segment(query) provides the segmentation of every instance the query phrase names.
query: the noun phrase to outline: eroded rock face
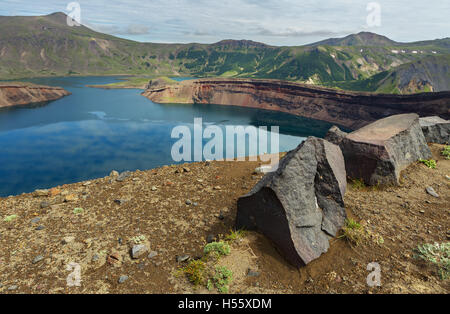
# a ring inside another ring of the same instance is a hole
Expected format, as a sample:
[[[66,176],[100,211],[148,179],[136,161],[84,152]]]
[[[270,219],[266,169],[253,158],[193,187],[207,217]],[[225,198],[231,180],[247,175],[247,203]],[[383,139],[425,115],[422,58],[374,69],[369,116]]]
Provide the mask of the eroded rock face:
[[[7,107],[19,105],[24,105],[49,101],[56,100],[63,97],[72,94],[60,87],[55,87],[36,85],[32,84],[20,83],[11,84],[7,83],[0,83],[0,107]]]
[[[307,264],[328,250],[330,237],[334,237],[344,223],[346,216],[343,199],[346,188],[346,177],[344,160],[339,147],[322,139],[310,137],[294,150],[290,152],[281,160],[277,171],[267,174],[249,193],[238,200],[238,207],[236,223],[237,228],[244,228],[248,230],[257,230],[273,241],[280,252],[289,262],[298,267]]]
[[[334,126],[330,128],[325,137],[325,141],[326,140],[336,145],[340,145],[340,144],[344,138],[348,135],[348,133],[341,131],[338,126]]]
[[[431,152],[427,145],[426,141],[419,123],[419,116],[416,114],[403,114],[388,117],[377,121],[347,135],[342,141],[340,145],[343,152],[348,176],[352,178],[363,179],[365,183],[370,185],[385,184],[398,184],[400,172],[412,163],[422,158],[427,159],[431,157]]]
[[[420,118],[419,120],[423,133],[427,142],[430,143],[446,144],[450,143],[450,121],[445,120],[437,116],[433,116],[429,117]]]

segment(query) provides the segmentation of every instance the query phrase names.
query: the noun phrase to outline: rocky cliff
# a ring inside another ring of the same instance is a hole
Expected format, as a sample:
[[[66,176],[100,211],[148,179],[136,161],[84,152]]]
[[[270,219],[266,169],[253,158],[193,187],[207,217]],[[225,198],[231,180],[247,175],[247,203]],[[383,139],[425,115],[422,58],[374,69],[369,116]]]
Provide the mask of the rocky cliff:
[[[450,92],[426,93],[407,95],[373,94],[369,93],[342,91],[283,81],[275,80],[233,79],[200,79],[196,80],[185,81],[175,85],[167,86],[151,86],[141,94],[157,103],[203,103],[241,106],[286,112],[292,114],[339,124],[351,128],[356,129],[376,120],[395,114],[416,112],[421,116],[437,115],[445,119],[450,119]]]
[[[32,84],[18,83],[2,83],[0,86],[0,107],[8,107],[18,105],[25,105],[29,104],[55,100],[71,94],[71,93],[67,91],[60,87],[55,87],[36,85]]]

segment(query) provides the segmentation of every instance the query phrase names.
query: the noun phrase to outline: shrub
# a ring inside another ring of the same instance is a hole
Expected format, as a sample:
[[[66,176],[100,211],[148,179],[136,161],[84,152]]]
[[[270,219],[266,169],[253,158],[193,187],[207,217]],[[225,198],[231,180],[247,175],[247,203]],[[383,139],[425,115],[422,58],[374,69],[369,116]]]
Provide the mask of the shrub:
[[[199,285],[205,282],[205,271],[206,267],[205,263],[201,260],[191,260],[188,265],[183,268],[182,270],[186,275],[190,282],[195,285]]]
[[[432,159],[427,160],[423,159],[420,159],[419,162],[425,164],[428,168],[433,169],[437,168],[436,167],[436,161]]]
[[[450,160],[450,145],[447,145],[441,153],[441,155],[445,157],[448,160]]]
[[[224,293],[228,293],[229,289],[229,285],[231,284],[232,280],[232,271],[227,268],[224,266],[220,266],[216,267],[216,272],[214,277],[213,278],[214,283],[219,292]]]
[[[204,253],[206,254],[215,253],[219,256],[224,255],[229,255],[230,253],[230,248],[229,244],[222,241],[218,242],[212,242],[206,245],[204,249]]]
[[[419,245],[415,251],[417,253],[416,258],[420,258],[435,265],[438,269],[439,277],[443,280],[450,278],[450,242],[445,243],[441,243],[427,244]]]
[[[229,234],[225,237],[225,240],[228,241],[232,242],[242,238],[245,237],[246,233],[246,231],[244,230],[231,230]]]
[[[351,218],[348,218],[345,223],[345,225],[342,229],[343,233],[339,238],[344,238],[348,240],[350,242],[356,245],[359,245],[367,236],[365,231],[363,227],[357,222]]]

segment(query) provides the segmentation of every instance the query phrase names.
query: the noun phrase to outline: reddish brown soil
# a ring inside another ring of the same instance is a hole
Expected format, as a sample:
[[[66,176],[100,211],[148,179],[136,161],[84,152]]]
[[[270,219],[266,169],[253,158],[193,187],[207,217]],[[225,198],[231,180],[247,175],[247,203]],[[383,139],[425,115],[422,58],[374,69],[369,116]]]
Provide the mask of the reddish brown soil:
[[[249,191],[262,176],[252,174],[259,162],[213,162],[184,165],[190,170],[184,173],[183,166],[172,166],[146,171],[137,171],[121,183],[111,176],[91,181],[61,186],[56,196],[38,196],[34,193],[0,199],[0,293],[172,293],[209,292],[201,288],[194,290],[183,276],[175,276],[180,266],[175,259],[177,255],[201,256],[208,234],[221,235],[227,234],[234,224],[237,198]],[[404,171],[400,187],[354,189],[349,185],[345,200],[349,215],[359,221],[373,234],[384,239],[384,244],[369,239],[357,246],[351,245],[343,238],[333,239],[330,251],[300,270],[288,265],[265,237],[253,232],[232,244],[232,253],[220,262],[234,271],[234,280],[229,290],[233,293],[449,293],[449,281],[439,280],[434,267],[415,258],[413,250],[420,243],[448,242],[450,229],[449,210],[450,199],[449,188],[450,162],[438,155],[443,146],[432,145],[434,157],[438,161],[437,169],[429,169],[421,164],[414,164]],[[130,239],[143,234],[151,250],[159,254],[153,258],[143,257],[137,260],[130,259]],[[369,288],[365,281],[369,273],[366,269],[369,262],[378,262],[381,267],[381,287]],[[71,261],[81,265],[81,287],[67,287],[66,279],[70,272],[66,268]],[[441,198],[434,198],[425,192],[425,186],[433,186]],[[246,277],[247,268],[259,271],[261,276]],[[106,258],[113,253],[121,262],[109,264]],[[7,222],[3,217],[16,214],[17,219]],[[123,274],[130,277],[119,285],[118,280]],[[42,254],[43,260],[33,264],[33,258]],[[64,244],[63,239],[73,235],[74,241]],[[43,201],[50,202],[50,207],[40,208]],[[74,208],[83,208],[82,214],[74,214]],[[126,200],[122,205],[115,203],[116,199]],[[198,205],[186,205],[187,198]],[[30,222],[35,217],[40,217],[40,222]],[[39,226],[44,226],[43,230],[34,230]],[[100,258],[93,262],[95,254]]]

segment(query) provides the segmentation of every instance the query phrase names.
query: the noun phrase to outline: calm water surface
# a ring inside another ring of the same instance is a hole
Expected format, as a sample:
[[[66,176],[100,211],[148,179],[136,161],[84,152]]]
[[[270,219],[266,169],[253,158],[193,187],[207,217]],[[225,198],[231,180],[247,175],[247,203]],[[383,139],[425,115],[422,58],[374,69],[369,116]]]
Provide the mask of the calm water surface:
[[[56,78],[28,79],[35,83],[63,87],[73,94],[53,102],[31,106],[0,109],[0,196],[14,195],[39,189],[106,176],[113,170],[121,171],[138,169],[143,170],[174,163],[171,156],[171,147],[178,139],[171,139],[171,131],[175,126],[185,125],[191,128],[195,117],[201,117],[205,126],[215,124],[223,128],[228,125],[280,126],[280,151],[287,151],[293,149],[306,137],[311,135],[323,137],[331,125],[328,123],[269,111],[228,106],[208,105],[196,105],[156,104],[140,95],[141,91],[136,89],[110,90],[84,87],[86,85],[105,84],[118,81],[119,77],[64,77]]]

